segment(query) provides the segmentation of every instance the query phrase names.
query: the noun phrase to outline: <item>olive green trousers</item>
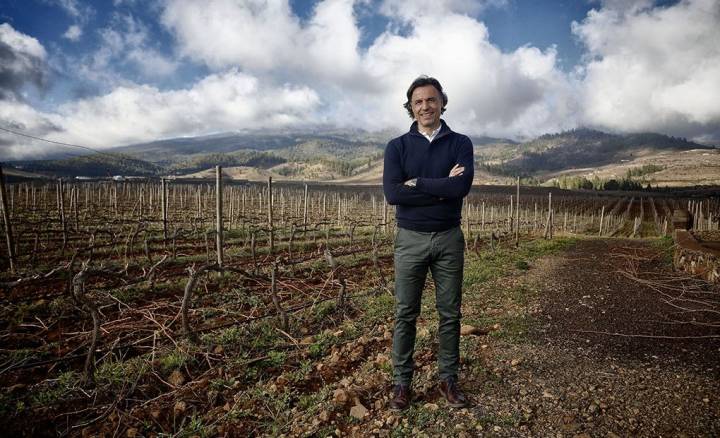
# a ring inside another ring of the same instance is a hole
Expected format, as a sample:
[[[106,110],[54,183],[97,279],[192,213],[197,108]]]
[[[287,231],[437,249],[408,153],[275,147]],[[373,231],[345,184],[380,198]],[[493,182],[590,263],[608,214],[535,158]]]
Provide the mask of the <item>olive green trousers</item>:
[[[392,354],[394,383],[410,385],[413,376],[414,362],[413,358],[416,335],[416,321],[420,314],[422,293],[429,269],[435,284],[436,306],[439,317],[438,335],[439,339],[438,364],[438,372],[440,380],[457,376],[459,365],[459,345],[461,310],[461,294],[464,260],[464,237],[460,226],[441,232],[419,232],[398,228],[395,241],[394,254],[396,307]]]

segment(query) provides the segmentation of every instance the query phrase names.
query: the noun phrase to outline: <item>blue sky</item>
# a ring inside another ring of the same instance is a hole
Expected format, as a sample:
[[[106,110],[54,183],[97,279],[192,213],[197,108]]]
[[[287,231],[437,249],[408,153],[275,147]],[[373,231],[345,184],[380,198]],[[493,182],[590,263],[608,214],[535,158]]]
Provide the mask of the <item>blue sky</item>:
[[[147,7],[150,2],[138,1],[114,3],[110,1],[92,2],[49,0],[5,0],[0,9],[0,21],[10,23],[16,30],[36,38],[46,47],[79,57],[96,49],[103,43],[98,31],[112,24],[118,14],[129,14],[147,26],[155,47],[161,52],[170,55],[173,50],[173,37],[157,20],[161,10],[160,3]],[[559,65],[563,70],[570,70],[578,63],[583,52],[582,44],[571,33],[571,22],[582,20],[592,8],[598,5],[586,0],[550,0],[541,2],[525,0],[511,0],[490,4],[472,15],[488,27],[490,41],[506,52],[511,52],[522,46],[527,45],[543,48],[557,46]],[[392,24],[391,19],[377,12],[380,1],[376,0],[367,4],[357,4],[356,10],[362,32],[359,48],[365,49]],[[157,79],[151,82],[162,88],[168,89],[190,83],[200,75],[209,73],[201,65],[185,64],[182,69],[170,78]],[[54,78],[54,88],[50,91],[56,101],[71,98],[73,76],[60,76]],[[290,0],[289,5],[300,20],[306,21],[311,19],[317,0]],[[82,36],[75,41],[62,37],[72,25],[82,26]],[[129,78],[138,81],[143,79],[125,65],[118,63],[113,66]],[[82,88],[83,81],[76,77],[78,83],[73,86]],[[73,15],[75,7],[84,18]]]
[[[410,122],[399,106],[408,83],[419,74],[437,75],[451,96],[446,119],[455,128],[469,133],[522,139],[584,125],[613,132],[656,131],[712,143],[720,138],[719,82],[720,72],[720,0],[653,1],[649,0],[568,1],[490,0],[221,0],[119,0],[96,2],[81,0],[3,0],[0,11],[0,125],[37,136],[101,148],[155,139],[249,129],[270,129],[327,125],[375,130],[403,128]],[[3,134],[0,138],[0,156],[32,155],[42,150],[43,145]]]

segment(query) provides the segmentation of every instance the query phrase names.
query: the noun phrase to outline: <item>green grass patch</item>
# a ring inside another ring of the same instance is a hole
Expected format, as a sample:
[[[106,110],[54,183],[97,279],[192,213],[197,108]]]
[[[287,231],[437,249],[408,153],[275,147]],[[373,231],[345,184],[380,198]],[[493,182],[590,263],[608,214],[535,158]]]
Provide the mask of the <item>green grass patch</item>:
[[[651,246],[658,249],[661,253],[661,260],[664,265],[672,267],[673,263],[675,244],[673,238],[670,236],[665,236],[650,241]]]
[[[394,309],[395,301],[394,297],[387,293],[383,293],[381,294],[368,297],[364,302],[359,304],[361,308],[365,308],[365,311],[361,318],[362,323],[375,323],[386,320],[386,319],[394,314]]]
[[[111,357],[105,361],[95,370],[94,375],[95,379],[99,386],[105,385],[116,386],[121,386],[125,383],[139,378],[149,370],[150,366],[147,361],[140,357],[136,357],[125,361]]]
[[[493,251],[487,250],[482,252],[477,256],[469,256],[466,261],[463,283],[463,288],[469,288],[476,284],[495,279],[508,274],[512,269],[527,270],[531,267],[530,262],[536,258],[558,252],[569,247],[577,241],[573,238],[559,238],[551,240],[538,239],[521,243],[519,248],[500,247]]]
[[[165,372],[171,372],[183,366],[191,360],[192,360],[192,356],[185,352],[181,350],[176,349],[169,352],[159,357],[159,362],[161,369]]]
[[[45,406],[53,404],[64,397],[68,397],[74,390],[80,386],[80,375],[72,371],[68,371],[63,373],[54,381],[49,382],[46,386],[38,388],[31,393],[30,398],[30,404],[33,406]],[[25,408],[24,402],[16,403],[16,408]]]

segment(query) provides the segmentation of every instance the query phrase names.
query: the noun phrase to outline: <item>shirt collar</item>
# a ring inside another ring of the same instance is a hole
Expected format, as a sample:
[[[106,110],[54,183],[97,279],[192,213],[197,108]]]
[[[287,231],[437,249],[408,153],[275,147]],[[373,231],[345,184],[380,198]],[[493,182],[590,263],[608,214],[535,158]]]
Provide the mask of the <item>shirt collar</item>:
[[[429,136],[426,135],[419,130],[417,121],[413,122],[410,128],[410,133],[415,134],[421,135],[427,139],[431,142],[439,135],[443,134],[443,136],[446,131],[450,131],[450,129],[447,125],[444,120],[441,119],[441,123],[440,127]]]
[[[434,138],[435,138],[442,128],[442,124],[439,125],[431,134],[427,134],[424,132],[419,130],[419,131],[424,137],[428,139],[429,142],[432,142]]]

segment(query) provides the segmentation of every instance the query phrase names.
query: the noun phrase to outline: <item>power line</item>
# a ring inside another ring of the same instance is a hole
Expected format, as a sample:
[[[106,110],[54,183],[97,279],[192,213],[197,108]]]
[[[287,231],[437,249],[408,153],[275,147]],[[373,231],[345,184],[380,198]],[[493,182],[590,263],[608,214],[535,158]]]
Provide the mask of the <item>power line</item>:
[[[85,146],[67,143],[55,141],[39,137],[34,136],[2,127],[0,125],[0,130],[16,135],[36,140],[59,145],[83,149],[99,154],[114,158],[123,158],[120,156],[104,152]]]

